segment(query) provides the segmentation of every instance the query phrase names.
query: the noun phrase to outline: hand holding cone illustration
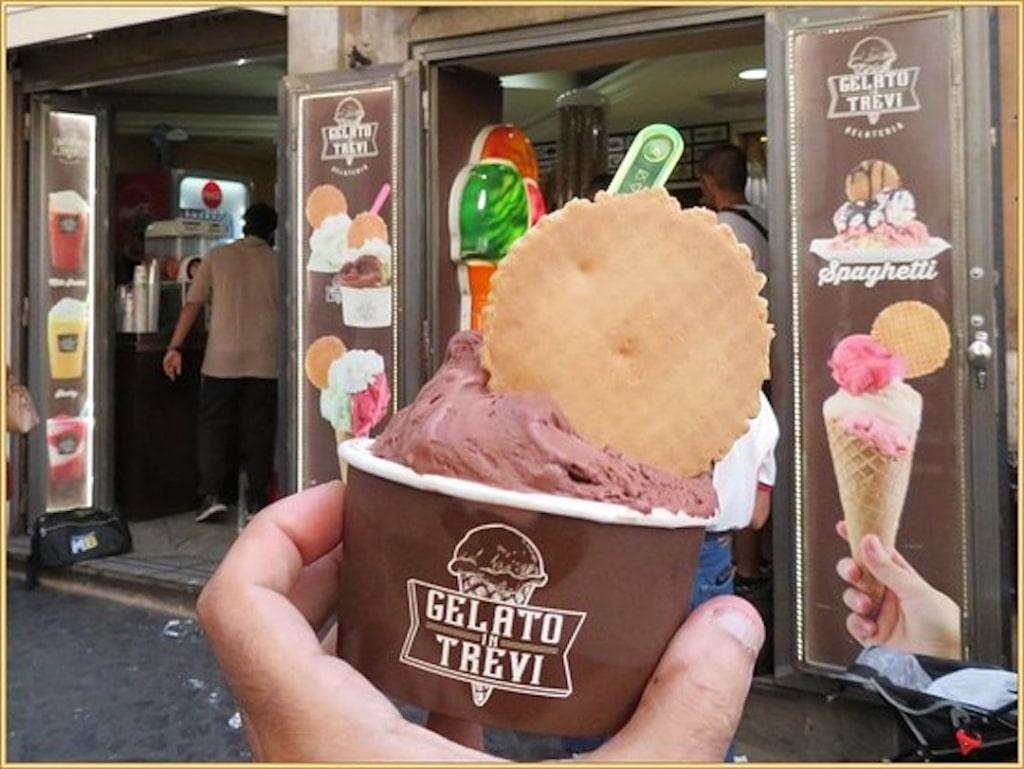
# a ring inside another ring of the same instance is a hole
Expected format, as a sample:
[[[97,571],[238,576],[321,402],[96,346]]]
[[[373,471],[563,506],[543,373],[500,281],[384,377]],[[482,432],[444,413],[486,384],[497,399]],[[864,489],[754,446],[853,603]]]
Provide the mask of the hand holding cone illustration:
[[[841,559],[836,566],[837,573],[848,585],[843,594],[843,603],[850,612],[846,620],[846,627],[851,636],[864,646],[883,646],[915,654],[923,654],[935,657],[958,659],[962,657],[960,608],[951,598],[933,587],[919,574],[897,549],[884,546],[877,535],[867,535],[860,543],[865,566],[861,567],[848,557]],[[865,581],[869,578],[884,585],[885,589],[881,602],[873,601],[865,590]],[[841,538],[848,541],[850,537],[845,521],[840,521],[835,529]]]
[[[839,390],[823,402],[823,414],[852,556],[859,566],[865,565],[860,547],[865,535],[876,534],[887,549],[894,546],[910,479],[923,405],[922,398],[904,379],[932,373],[945,365],[950,349],[949,328],[936,310],[923,302],[906,301],[887,306],[874,320],[871,335],[855,334],[842,339],[836,346],[828,363]],[[875,601],[882,597],[885,587],[865,570],[863,591]]]

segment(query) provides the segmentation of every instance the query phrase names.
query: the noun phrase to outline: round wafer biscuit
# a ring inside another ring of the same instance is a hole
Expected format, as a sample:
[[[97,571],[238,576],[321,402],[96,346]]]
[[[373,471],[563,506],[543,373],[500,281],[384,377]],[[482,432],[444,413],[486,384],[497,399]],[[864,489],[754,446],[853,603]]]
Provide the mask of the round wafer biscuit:
[[[943,367],[948,358],[952,347],[949,327],[937,310],[928,304],[918,301],[902,301],[887,306],[876,317],[871,328],[871,336],[891,352],[900,356],[906,364],[906,378],[913,378],[932,373]]]
[[[378,215],[371,212],[363,212],[356,215],[348,229],[347,238],[348,245],[352,248],[358,248],[372,238],[376,238],[386,243],[388,242],[388,232],[386,222]]]
[[[314,188],[307,197],[305,211],[307,220],[313,229],[317,229],[326,217],[333,215],[347,213],[348,207],[347,200],[343,192],[333,184],[322,184]]]
[[[331,364],[346,352],[346,347],[343,341],[335,336],[322,336],[310,344],[305,355],[304,366],[307,377],[314,386],[322,390],[328,386],[328,374]]]
[[[760,384],[768,377],[768,353],[772,330],[767,320],[767,302],[758,294],[766,279],[754,267],[748,247],[738,243],[731,229],[705,209],[680,210],[679,203],[659,188],[623,195],[599,194],[594,202],[574,200],[559,212],[546,217],[517,241],[495,273],[483,321],[482,365],[490,373],[489,388],[495,392],[542,392],[551,398],[582,437],[595,446],[606,446],[675,474],[692,477],[709,469],[748,428],[748,421],[758,413]]]

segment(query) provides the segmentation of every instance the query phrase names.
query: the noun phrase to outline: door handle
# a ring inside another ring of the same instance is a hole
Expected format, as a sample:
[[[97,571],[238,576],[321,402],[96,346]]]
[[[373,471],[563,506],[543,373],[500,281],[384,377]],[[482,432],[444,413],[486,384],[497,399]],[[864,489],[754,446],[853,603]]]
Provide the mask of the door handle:
[[[989,341],[989,334],[984,331],[975,331],[974,340],[967,348],[967,357],[974,374],[975,384],[980,389],[985,389],[988,383],[989,367],[993,352]]]

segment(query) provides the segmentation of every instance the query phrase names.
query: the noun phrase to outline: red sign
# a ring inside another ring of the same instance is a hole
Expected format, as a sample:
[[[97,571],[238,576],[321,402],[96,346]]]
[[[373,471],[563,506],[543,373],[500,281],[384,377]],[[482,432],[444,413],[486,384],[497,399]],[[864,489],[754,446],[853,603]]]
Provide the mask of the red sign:
[[[223,193],[221,188],[216,182],[211,180],[204,185],[201,192],[203,204],[208,208],[213,209],[219,208],[223,200]]]

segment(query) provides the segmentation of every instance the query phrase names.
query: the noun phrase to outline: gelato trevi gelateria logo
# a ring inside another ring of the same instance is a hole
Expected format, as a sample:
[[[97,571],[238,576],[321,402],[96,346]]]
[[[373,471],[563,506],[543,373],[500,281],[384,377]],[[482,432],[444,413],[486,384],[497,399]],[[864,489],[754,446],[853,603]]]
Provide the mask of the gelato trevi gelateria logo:
[[[890,124],[880,125],[883,116],[919,111],[921,106],[915,90],[920,72],[920,66],[894,67],[898,56],[894,47],[886,38],[871,36],[859,40],[852,49],[847,64],[851,71],[844,74],[829,76],[827,82],[830,95],[828,119],[845,119],[865,118],[869,127],[850,125],[846,127],[845,133],[856,138],[876,138],[888,136],[904,129],[904,124],[898,120]]]
[[[495,689],[521,694],[561,698],[570,696],[573,690],[568,653],[585,619],[586,612],[550,608],[530,603],[535,591],[549,582],[538,546],[520,532],[504,524],[489,524],[470,529],[457,544],[446,569],[458,582],[455,589],[410,578],[407,583],[411,623],[400,657],[401,662],[434,674],[469,683],[474,704],[483,707]]]
[[[343,160],[350,168],[355,160],[378,156],[377,137],[379,122],[364,121],[366,113],[362,103],[354,97],[346,97],[339,102],[334,113],[334,125],[324,126],[321,130],[323,140],[322,161]]]

